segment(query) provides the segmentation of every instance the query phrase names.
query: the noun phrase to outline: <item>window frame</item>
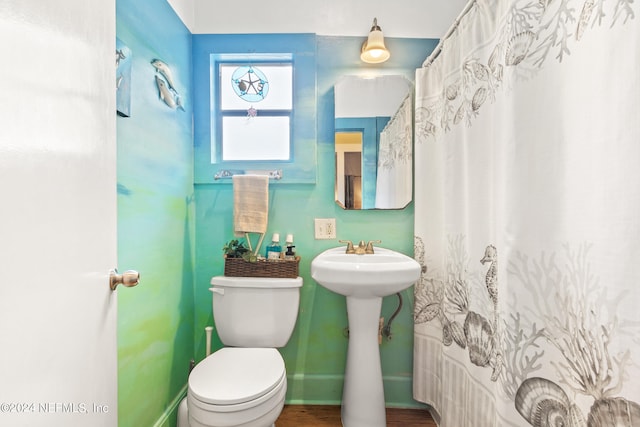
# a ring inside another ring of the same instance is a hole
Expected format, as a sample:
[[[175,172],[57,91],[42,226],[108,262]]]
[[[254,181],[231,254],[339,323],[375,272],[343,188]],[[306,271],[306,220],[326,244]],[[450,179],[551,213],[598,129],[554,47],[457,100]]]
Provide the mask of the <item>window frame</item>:
[[[234,58],[223,57],[216,61],[212,75],[215,76],[215,81],[212,81],[212,85],[220,87],[224,84],[229,84],[222,81],[222,74],[220,70],[221,66],[235,66],[237,67],[251,65],[261,69],[261,66],[283,65],[287,65],[291,67],[291,87],[292,97],[290,110],[280,109],[271,109],[263,110],[257,108],[259,117],[289,117],[288,152],[288,159],[224,159],[223,124],[224,117],[243,117],[247,116],[247,110],[233,109],[222,109],[222,93],[219,89],[215,94],[215,104],[213,108],[215,120],[215,133],[216,151],[212,150],[212,163],[229,163],[238,162],[242,163],[271,162],[278,163],[285,162],[291,162],[293,158],[293,146],[292,142],[293,134],[293,113],[295,109],[294,84],[293,80],[294,72],[293,58],[287,58],[280,55],[275,55],[263,54],[261,55],[249,54],[243,59],[241,54],[233,57]]]

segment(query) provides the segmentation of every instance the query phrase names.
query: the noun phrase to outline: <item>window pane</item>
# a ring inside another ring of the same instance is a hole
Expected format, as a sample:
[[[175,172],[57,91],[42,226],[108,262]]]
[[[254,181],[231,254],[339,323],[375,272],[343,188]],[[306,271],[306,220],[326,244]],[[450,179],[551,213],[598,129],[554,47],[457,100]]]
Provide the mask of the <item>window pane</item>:
[[[234,80],[241,78],[244,82],[245,88],[249,85],[259,86],[257,73],[244,73],[247,67],[242,65],[234,64],[220,64],[220,86],[221,106],[222,110],[246,110],[252,106],[259,111],[272,109],[281,110],[292,110],[292,67],[290,64],[286,65],[257,65],[253,67],[263,74],[268,82],[266,87],[267,89],[264,99],[257,101],[249,102],[241,98],[234,90]],[[232,78],[235,72],[240,69],[241,76],[236,76],[236,79]]]
[[[224,161],[245,160],[290,160],[290,142],[289,117],[231,117],[227,116],[222,119],[222,157]]]

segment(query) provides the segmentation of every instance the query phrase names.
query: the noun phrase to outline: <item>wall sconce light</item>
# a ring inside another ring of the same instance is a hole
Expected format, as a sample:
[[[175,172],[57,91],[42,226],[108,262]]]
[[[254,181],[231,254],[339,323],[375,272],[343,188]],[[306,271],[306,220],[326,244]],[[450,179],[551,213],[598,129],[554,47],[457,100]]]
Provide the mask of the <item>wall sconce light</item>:
[[[389,59],[390,53],[385,46],[383,33],[381,29],[377,24],[377,18],[374,18],[372,26],[367,40],[363,43],[360,56],[361,60],[367,63],[381,63]]]

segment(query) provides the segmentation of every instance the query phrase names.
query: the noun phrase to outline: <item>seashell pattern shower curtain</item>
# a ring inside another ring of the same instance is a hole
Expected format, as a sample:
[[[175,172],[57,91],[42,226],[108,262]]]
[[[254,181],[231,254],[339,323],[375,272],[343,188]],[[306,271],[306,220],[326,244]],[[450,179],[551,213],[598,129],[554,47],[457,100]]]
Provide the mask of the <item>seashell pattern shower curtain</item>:
[[[628,0],[473,0],[450,37],[442,42],[442,51],[416,72],[415,142],[415,256],[424,269],[415,289],[414,398],[431,405],[441,427],[554,426],[591,427],[640,426],[640,26],[637,1]]]

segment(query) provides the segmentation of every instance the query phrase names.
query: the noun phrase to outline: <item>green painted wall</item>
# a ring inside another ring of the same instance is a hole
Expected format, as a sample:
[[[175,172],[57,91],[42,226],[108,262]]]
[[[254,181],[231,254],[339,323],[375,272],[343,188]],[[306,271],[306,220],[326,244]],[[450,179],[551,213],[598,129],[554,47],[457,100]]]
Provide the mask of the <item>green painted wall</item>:
[[[340,403],[347,346],[344,330],[347,326],[345,298],[324,289],[312,280],[309,274],[311,259],[323,250],[339,245],[338,239],[368,240],[381,239],[383,246],[409,254],[413,253],[413,203],[403,210],[385,211],[343,211],[334,204],[334,103],[333,86],[343,74],[403,74],[413,82],[415,70],[434,48],[437,40],[401,39],[386,39],[393,56],[384,65],[372,66],[361,63],[358,56],[362,39],[350,37],[318,37],[317,42],[317,184],[273,184],[270,188],[269,235],[274,232],[294,234],[297,253],[301,256],[300,273],[304,280],[298,322],[292,338],[287,346],[281,349],[289,376],[287,399],[289,403]],[[198,361],[202,359],[205,349],[204,326],[213,325],[209,286],[210,278],[223,272],[222,246],[232,237],[232,188],[230,184],[195,184],[196,221],[195,326],[195,353]],[[404,306],[392,325],[393,338],[380,346],[387,405],[401,407],[421,406],[411,398],[412,356],[413,352],[412,289],[402,292]],[[337,240],[314,240],[314,218],[336,218]],[[397,307],[397,298],[393,296],[383,301],[382,315],[388,319]],[[214,342],[214,350],[221,345],[217,338]]]
[[[193,294],[194,248],[193,151],[191,93],[191,35],[165,0],[140,1],[117,0],[117,38],[132,50],[131,99],[131,117],[117,117],[118,183],[118,251],[120,271],[135,269],[141,273],[141,282],[136,288],[118,288],[118,427],[174,426],[176,422],[175,407],[182,396],[187,379],[189,363],[193,353]],[[150,61],[157,57],[169,65],[176,89],[182,97],[185,111],[170,109],[159,97],[155,78],[156,72]]]

